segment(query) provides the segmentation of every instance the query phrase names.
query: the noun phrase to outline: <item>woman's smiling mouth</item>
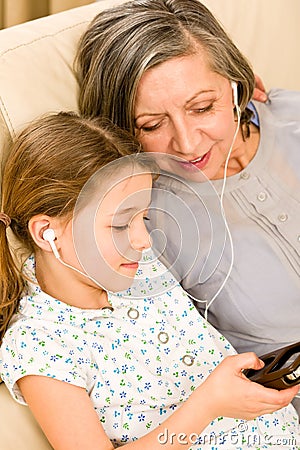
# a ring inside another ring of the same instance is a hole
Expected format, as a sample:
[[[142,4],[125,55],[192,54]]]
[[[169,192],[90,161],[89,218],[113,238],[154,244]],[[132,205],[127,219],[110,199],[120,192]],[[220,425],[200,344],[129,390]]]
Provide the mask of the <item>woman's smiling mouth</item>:
[[[211,150],[209,151],[203,155],[193,160],[189,161],[178,161],[178,163],[186,170],[190,170],[188,171],[194,170],[195,167],[200,170],[203,170],[207,164],[210,158],[211,152]]]

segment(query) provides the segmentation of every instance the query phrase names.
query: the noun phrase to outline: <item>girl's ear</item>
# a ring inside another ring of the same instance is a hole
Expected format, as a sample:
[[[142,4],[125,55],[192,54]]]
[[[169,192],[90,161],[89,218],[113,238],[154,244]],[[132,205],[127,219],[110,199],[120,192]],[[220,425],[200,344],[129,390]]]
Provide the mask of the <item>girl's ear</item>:
[[[43,236],[44,231],[50,228],[54,228],[53,219],[46,215],[36,215],[29,220],[28,226],[29,232],[33,240],[38,247],[43,250],[48,252],[52,252],[51,246],[50,246],[49,242],[44,239]]]

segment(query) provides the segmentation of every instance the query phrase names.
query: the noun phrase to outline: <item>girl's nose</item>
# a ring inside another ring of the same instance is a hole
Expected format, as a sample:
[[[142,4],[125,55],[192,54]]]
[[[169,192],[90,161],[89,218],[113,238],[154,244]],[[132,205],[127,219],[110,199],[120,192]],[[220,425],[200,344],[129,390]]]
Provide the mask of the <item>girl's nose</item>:
[[[132,247],[133,248],[138,251],[142,251],[151,247],[151,239],[144,222],[144,220],[145,219],[136,217],[137,218],[133,219],[130,225],[129,233],[130,243]]]

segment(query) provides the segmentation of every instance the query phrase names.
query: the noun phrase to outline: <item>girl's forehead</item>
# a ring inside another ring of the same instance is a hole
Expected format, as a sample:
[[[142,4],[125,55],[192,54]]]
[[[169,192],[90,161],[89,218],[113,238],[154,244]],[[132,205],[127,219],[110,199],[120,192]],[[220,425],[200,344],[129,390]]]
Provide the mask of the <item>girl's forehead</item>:
[[[120,171],[120,173],[110,177],[106,180],[101,180],[100,176],[93,180],[92,186],[86,187],[78,198],[74,214],[74,218],[84,215],[88,215],[93,221],[92,216],[95,218],[100,212],[102,216],[113,216],[117,213],[121,213],[144,209],[148,208],[151,200],[152,186],[152,173],[148,172],[144,170],[134,171],[130,170],[126,171]]]
[[[130,209],[143,208],[149,204],[151,198],[152,180],[152,174],[143,172],[138,174],[132,174],[118,178],[106,190],[101,197],[99,206],[103,212],[107,212],[108,213],[112,211],[119,213],[129,211]]]

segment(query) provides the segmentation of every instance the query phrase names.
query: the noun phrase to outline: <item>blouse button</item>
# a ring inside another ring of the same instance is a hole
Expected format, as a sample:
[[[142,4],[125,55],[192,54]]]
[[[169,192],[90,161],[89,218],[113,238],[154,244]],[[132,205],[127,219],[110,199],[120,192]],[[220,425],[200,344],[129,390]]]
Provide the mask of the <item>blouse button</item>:
[[[298,235],[297,240],[298,238],[298,242],[300,242],[300,235]]]
[[[135,308],[130,308],[127,313],[127,314],[130,319],[134,319],[134,320],[138,318],[139,317],[139,313],[138,310],[134,309]]]
[[[158,339],[162,344],[166,344],[169,340],[169,337],[167,333],[165,332],[160,332],[158,335]]]
[[[242,172],[240,176],[241,179],[246,180],[250,178],[250,174],[247,172]]]
[[[183,356],[182,361],[184,364],[188,366],[192,366],[194,362],[194,357],[190,355],[187,355],[187,354]]]
[[[278,218],[280,222],[284,222],[288,219],[288,215],[286,213],[283,213],[279,214]]]
[[[260,192],[257,196],[257,199],[262,202],[266,200],[267,196],[268,195],[264,192]]]

